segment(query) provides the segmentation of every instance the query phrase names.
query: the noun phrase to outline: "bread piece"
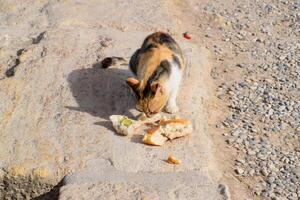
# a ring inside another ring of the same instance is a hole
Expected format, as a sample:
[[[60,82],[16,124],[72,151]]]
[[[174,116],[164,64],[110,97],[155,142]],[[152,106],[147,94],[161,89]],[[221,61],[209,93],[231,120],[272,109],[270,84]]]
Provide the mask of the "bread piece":
[[[180,119],[176,118],[168,119],[159,115],[154,116],[151,118],[147,118],[141,121],[141,120],[138,121],[130,119],[123,115],[111,115],[110,119],[114,128],[118,134],[124,136],[131,135],[138,131],[140,132],[144,126],[144,128],[151,127],[150,129],[147,129],[145,135],[144,133],[143,142],[146,144],[160,146],[164,144],[167,140],[171,140],[180,137],[182,137],[192,132],[192,126],[190,121],[184,119]]]
[[[143,138],[143,142],[146,144],[158,146],[162,146],[167,140],[169,138],[164,137],[161,132],[160,126],[155,126],[157,127],[154,127],[150,129],[148,129],[146,134],[145,134]]]
[[[137,121],[130,119],[123,115],[112,115],[111,114],[110,119],[112,123],[113,127],[119,135],[121,135],[125,136],[133,134],[135,130],[137,125]]]
[[[186,136],[184,135],[190,134],[193,130],[191,122],[187,120],[183,119],[173,119],[169,120],[162,120],[159,122],[159,126],[160,124],[162,130],[162,134],[171,140],[176,138]]]
[[[179,160],[170,155],[167,160],[168,163],[173,164],[181,164],[181,160]]]

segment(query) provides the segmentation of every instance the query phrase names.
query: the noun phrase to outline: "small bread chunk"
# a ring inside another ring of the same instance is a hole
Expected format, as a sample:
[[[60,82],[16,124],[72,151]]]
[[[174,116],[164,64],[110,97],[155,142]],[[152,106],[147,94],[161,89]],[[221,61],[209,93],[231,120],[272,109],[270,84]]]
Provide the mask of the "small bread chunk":
[[[168,163],[173,164],[181,164],[181,160],[179,160],[170,155],[167,160]]]
[[[112,115],[111,114],[110,119],[114,128],[119,135],[121,135],[125,136],[133,134],[135,130],[136,126],[135,127],[136,122],[137,121],[130,119],[125,116],[121,115]]]
[[[191,133],[193,129],[190,121],[183,119],[173,119],[171,120],[164,120],[160,121],[159,125],[161,126],[162,132],[164,136],[171,140],[176,138],[185,136],[186,135]]]
[[[164,137],[161,133],[160,127],[159,126],[155,126],[157,127],[154,127],[150,129],[149,128],[146,134],[145,134],[143,138],[143,142],[146,144],[158,146],[162,146],[167,140],[169,138]]]

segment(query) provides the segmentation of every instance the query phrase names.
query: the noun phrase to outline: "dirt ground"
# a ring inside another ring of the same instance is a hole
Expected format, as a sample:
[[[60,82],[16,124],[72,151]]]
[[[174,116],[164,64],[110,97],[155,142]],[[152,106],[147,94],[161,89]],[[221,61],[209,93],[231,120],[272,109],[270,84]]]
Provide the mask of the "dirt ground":
[[[0,0],[0,179],[0,197],[4,199],[197,199],[209,200],[225,199],[239,200],[262,199],[296,199],[300,196],[299,179],[299,128],[298,124],[299,92],[296,78],[299,67],[297,59],[297,29],[296,21],[299,5],[294,1],[231,1],[181,0],[126,1],[116,0],[107,1],[99,0],[26,0],[21,2],[16,0]],[[130,57],[147,35],[156,31],[169,32],[181,46],[188,62],[178,100],[180,110],[179,115],[191,120],[195,130],[192,135],[169,142],[162,147],[153,147],[142,144],[140,136],[122,137],[114,133],[108,118],[113,114],[124,114],[134,119],[139,113],[134,109],[135,100],[125,82],[126,78],[132,75],[126,66],[107,69],[99,69],[99,61],[108,56]],[[290,64],[287,77],[281,77],[273,66],[270,70],[260,71],[262,63],[271,65],[280,58],[283,64]],[[271,49],[273,43],[288,37],[287,43],[295,47],[288,50],[291,54]],[[287,96],[292,103],[286,104],[286,114],[281,102],[264,106],[265,101],[280,96]],[[174,166],[164,161],[170,153],[182,160],[182,165]],[[275,90],[288,80],[292,83],[285,93]],[[253,94],[263,90],[264,102],[252,98],[249,88]],[[270,125],[290,121],[288,128],[282,130]],[[271,108],[271,122],[267,113],[257,114]],[[182,34],[187,31],[191,36],[190,40],[185,39]],[[285,25],[295,31],[286,33]],[[270,79],[280,77],[272,83]],[[248,113],[246,108],[255,110]],[[272,24],[266,24],[272,19]]]

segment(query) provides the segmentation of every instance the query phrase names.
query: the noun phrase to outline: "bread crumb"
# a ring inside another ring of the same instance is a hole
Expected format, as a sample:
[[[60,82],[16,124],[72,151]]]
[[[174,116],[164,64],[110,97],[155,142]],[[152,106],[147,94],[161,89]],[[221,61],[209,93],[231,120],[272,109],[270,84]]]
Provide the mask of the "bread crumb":
[[[173,164],[181,164],[181,160],[177,159],[170,155],[167,160],[168,163]]]

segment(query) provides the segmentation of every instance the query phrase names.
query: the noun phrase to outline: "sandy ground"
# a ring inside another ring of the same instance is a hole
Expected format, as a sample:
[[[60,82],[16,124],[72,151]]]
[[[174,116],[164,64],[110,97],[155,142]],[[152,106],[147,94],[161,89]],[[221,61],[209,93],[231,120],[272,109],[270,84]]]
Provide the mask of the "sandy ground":
[[[1,137],[0,154],[1,176],[10,184],[9,180],[19,180],[23,177],[35,177],[40,181],[55,184],[65,177],[59,194],[56,186],[55,191],[43,194],[47,188],[36,191],[22,189],[23,181],[14,192],[9,191],[7,186],[2,187],[4,198],[27,198],[39,196],[44,199],[55,197],[62,199],[100,199],[140,199],[144,198],[157,199],[228,199],[227,190],[220,193],[219,184],[235,185],[223,177],[222,154],[218,153],[223,150],[215,146],[212,137],[216,133],[212,126],[218,117],[219,104],[215,100],[213,93],[215,87],[210,76],[211,64],[210,53],[205,47],[205,39],[199,28],[203,15],[198,9],[205,1],[165,1],[161,0],[147,1],[105,1],[99,0],[79,1],[50,1],[46,0],[32,1],[2,1],[0,3],[0,30],[1,34],[0,61],[1,82],[0,87],[0,133]],[[134,99],[124,81],[131,74],[125,66],[106,70],[99,69],[97,64],[106,56],[120,56],[129,57],[148,34],[159,30],[169,32],[181,45],[188,59],[188,65],[179,97],[180,115],[191,120],[195,127],[194,133],[188,137],[169,142],[164,147],[153,147],[142,144],[140,137],[121,137],[113,133],[108,117],[113,114],[125,114],[131,117],[137,116],[138,112],[134,110]],[[175,166],[163,162],[170,153],[183,160],[183,165]],[[181,34],[186,31],[190,31],[193,40],[185,40]],[[247,193],[241,190],[238,195],[246,199]],[[6,75],[9,68],[14,71]]]

